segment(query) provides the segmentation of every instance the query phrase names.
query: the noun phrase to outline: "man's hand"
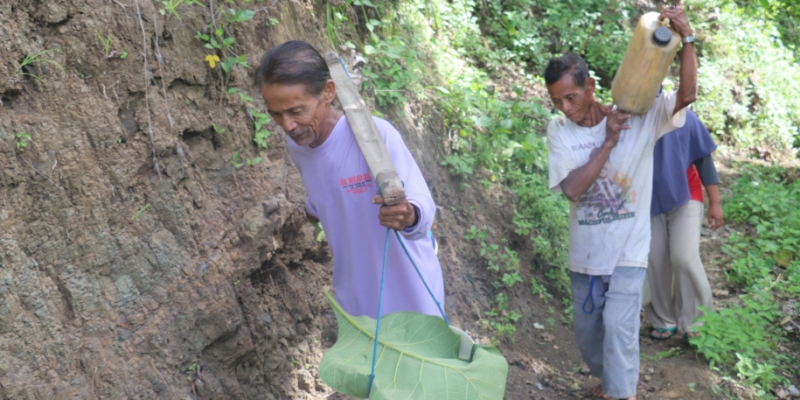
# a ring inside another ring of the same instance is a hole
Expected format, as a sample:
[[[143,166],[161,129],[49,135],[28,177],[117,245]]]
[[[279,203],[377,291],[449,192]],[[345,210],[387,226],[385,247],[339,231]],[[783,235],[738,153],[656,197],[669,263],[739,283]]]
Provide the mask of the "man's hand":
[[[381,225],[394,230],[400,231],[410,226],[414,225],[417,219],[416,211],[413,205],[411,205],[406,199],[395,205],[385,205],[383,197],[377,194],[372,200],[372,204],[381,204],[381,206],[378,217]]]
[[[687,18],[684,12],[681,8],[677,8],[673,6],[662,9],[659,18],[659,22],[668,17],[670,22],[670,27],[681,35],[681,39],[691,35],[693,31],[690,26]]]
[[[613,148],[618,144],[620,137],[620,131],[632,128],[624,124],[630,115],[621,111],[613,109],[613,105],[607,109],[606,120],[606,136],[602,146],[593,150],[587,163],[582,166],[571,171],[568,175],[560,184],[563,193],[571,202],[578,202],[580,197],[594,182],[608,159]]]
[[[606,118],[606,137],[603,146],[613,149],[619,141],[621,131],[626,130],[632,127],[624,124],[630,116],[630,114],[625,113],[617,109],[613,109],[613,105]]]
[[[680,78],[673,116],[681,110],[696,100],[698,91],[697,82],[697,58],[693,44],[683,44],[680,56]],[[671,28],[680,34],[682,38],[692,35],[693,32],[686,16],[682,9],[673,7],[663,8],[660,14],[659,19],[669,18]]]
[[[717,203],[718,204],[710,204],[708,209],[707,214],[708,225],[710,229],[715,230],[721,227],[724,223],[724,216],[721,204]]]

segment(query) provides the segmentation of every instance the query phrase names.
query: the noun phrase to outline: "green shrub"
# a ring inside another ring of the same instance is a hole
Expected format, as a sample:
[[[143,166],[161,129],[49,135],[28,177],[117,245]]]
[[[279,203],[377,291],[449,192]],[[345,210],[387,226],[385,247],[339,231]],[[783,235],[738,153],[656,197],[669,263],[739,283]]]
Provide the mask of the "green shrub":
[[[766,291],[743,296],[743,306],[737,306],[710,312],[706,307],[701,307],[705,314],[697,319],[705,324],[696,329],[701,335],[689,340],[710,362],[712,367],[722,367],[734,372],[741,381],[752,384],[763,391],[777,382],[788,382],[787,378],[778,374],[780,367],[789,365],[790,358],[778,351],[778,343],[787,341],[782,336],[779,327],[775,324],[781,315],[777,305]]]
[[[513,0],[488,2],[486,13],[477,13],[482,16],[481,23],[485,31],[495,43],[493,47],[498,47],[511,61],[523,62],[535,71],[539,72],[543,69],[549,57],[567,52],[574,52],[582,55],[593,70],[608,80],[607,87],[621,60],[627,46],[630,31],[629,19],[634,13],[632,1],[578,0],[565,1],[553,0]]]
[[[731,222],[746,224],[754,229],[754,235],[733,234],[723,250],[733,258],[728,276],[735,282],[744,286],[763,285],[765,281],[771,282],[777,279],[778,274],[782,274],[784,279],[798,279],[790,282],[800,286],[800,265],[800,210],[797,206],[797,201],[800,197],[800,181],[788,182],[784,179],[785,169],[778,167],[763,168],[749,167],[743,169],[743,175],[736,183],[733,188],[735,196],[725,203],[726,218]]]
[[[774,23],[757,18],[730,2],[720,8],[718,19],[706,23],[707,11],[716,6],[715,2],[704,0],[696,0],[689,3],[694,11],[690,14],[695,30],[703,34],[702,53],[699,70],[699,95],[694,107],[700,118],[717,137],[728,143],[742,147],[766,145],[779,149],[791,148],[800,133],[800,99],[796,94],[796,82],[800,81],[800,66],[793,58],[793,54],[776,35]]]
[[[726,274],[731,281],[743,287],[748,293],[742,296],[743,304],[713,311],[704,309],[705,315],[698,319],[705,324],[697,329],[701,336],[690,340],[712,364],[734,374],[743,382],[764,393],[777,382],[786,382],[789,376],[800,376],[799,364],[777,347],[787,340],[778,322],[784,316],[779,309],[781,302],[800,297],[800,211],[797,207],[797,200],[800,196],[800,181],[787,182],[785,169],[778,167],[748,167],[742,168],[743,175],[732,187],[734,195],[724,206],[727,221],[747,227],[744,234],[733,233],[722,250],[731,258]],[[792,318],[796,315],[785,315]]]

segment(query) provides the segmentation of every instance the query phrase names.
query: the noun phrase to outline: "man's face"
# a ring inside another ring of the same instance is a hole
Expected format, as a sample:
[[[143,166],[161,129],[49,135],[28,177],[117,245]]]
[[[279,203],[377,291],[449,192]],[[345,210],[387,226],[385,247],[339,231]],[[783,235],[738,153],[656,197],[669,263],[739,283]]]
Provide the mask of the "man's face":
[[[331,111],[330,105],[335,95],[335,88],[333,81],[329,81],[319,95],[310,94],[305,85],[301,84],[286,85],[282,84],[262,84],[260,90],[270,115],[284,130],[289,137],[299,146],[308,146],[312,148],[318,147],[326,139],[321,137],[321,125],[326,119]]]
[[[587,118],[590,110],[590,106],[594,101],[595,83],[592,78],[587,78],[584,87],[580,87],[573,82],[573,77],[571,72],[566,72],[556,83],[547,86],[548,92],[555,107],[562,112],[569,119],[579,125]]]

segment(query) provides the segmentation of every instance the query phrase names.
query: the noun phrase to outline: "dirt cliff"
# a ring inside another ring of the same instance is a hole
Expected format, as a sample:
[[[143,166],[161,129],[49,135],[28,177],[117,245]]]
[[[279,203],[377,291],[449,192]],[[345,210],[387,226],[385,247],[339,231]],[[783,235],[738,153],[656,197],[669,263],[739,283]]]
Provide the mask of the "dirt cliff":
[[[282,138],[273,135],[260,165],[238,169],[229,162],[235,152],[252,158],[257,154],[248,108],[262,107],[257,100],[248,105],[221,92],[218,73],[202,61],[208,52],[194,36],[209,23],[199,7],[182,7],[179,19],[161,15],[162,3],[148,0],[81,0],[45,1],[13,0],[0,3],[0,199],[0,394],[7,399],[44,398],[190,398],[193,393],[204,398],[282,398],[298,388],[313,392],[323,387],[309,374],[297,373],[298,362],[317,362],[304,357],[312,338],[322,338],[317,320],[327,311],[318,291],[329,279],[327,250],[313,238],[313,228],[304,222],[301,205],[304,198],[303,187],[284,150]],[[237,49],[251,55],[252,64],[266,48],[298,36],[321,45],[317,20],[310,16],[314,3],[283,2],[236,26]],[[242,72],[231,83],[250,89],[250,78]],[[19,133],[31,135],[23,151],[16,148]],[[20,70],[25,57],[45,52]],[[100,38],[113,37],[107,53]],[[280,19],[277,25],[264,24],[268,17]]]

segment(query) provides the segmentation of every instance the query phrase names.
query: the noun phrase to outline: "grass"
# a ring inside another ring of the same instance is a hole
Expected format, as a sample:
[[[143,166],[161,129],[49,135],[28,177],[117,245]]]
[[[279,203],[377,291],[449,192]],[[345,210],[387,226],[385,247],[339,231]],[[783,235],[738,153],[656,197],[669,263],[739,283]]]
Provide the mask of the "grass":
[[[40,63],[48,63],[56,66],[64,73],[63,67],[57,61],[41,58],[45,55],[55,50],[47,49],[32,55],[26,55],[18,67],[14,71],[12,75],[19,78],[25,76],[31,77],[39,81],[43,80],[39,76],[25,71],[33,65]]]
[[[105,57],[109,57],[110,52],[111,48],[111,44],[113,39],[113,37],[110,32],[107,37],[103,37],[99,32],[96,32],[96,35],[100,41],[103,46],[104,51],[104,55]]]

